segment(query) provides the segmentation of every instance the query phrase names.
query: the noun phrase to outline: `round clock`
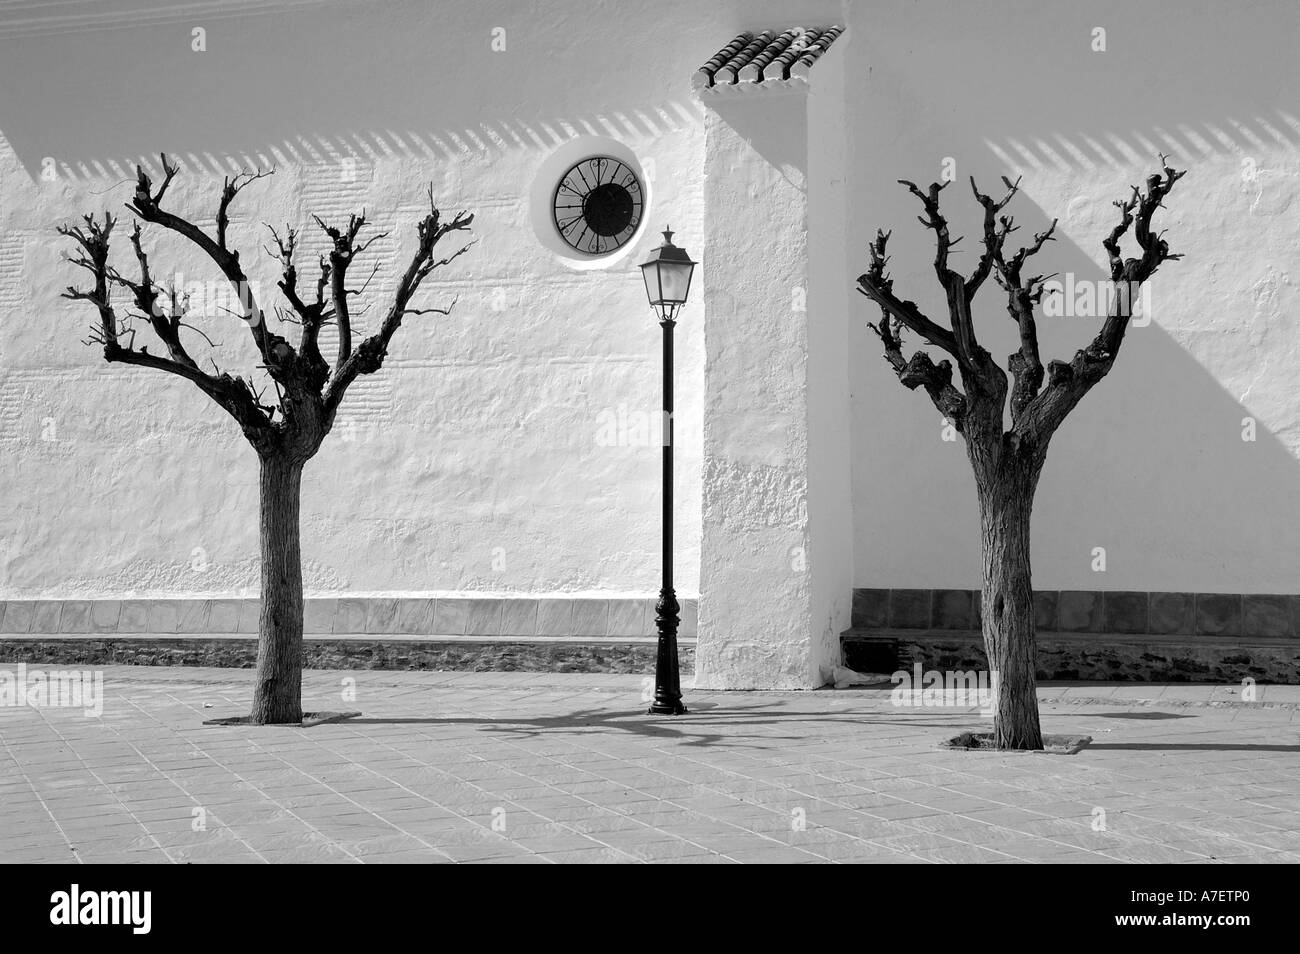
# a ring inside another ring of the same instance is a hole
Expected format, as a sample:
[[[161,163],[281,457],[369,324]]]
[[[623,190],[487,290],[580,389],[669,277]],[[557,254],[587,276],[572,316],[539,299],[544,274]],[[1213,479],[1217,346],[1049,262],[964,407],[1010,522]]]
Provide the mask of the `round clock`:
[[[634,171],[623,161],[607,156],[594,156],[582,160],[567,170],[556,187],[552,203],[552,217],[559,234],[569,247],[586,254],[597,255],[615,251],[631,239],[640,224],[643,205],[643,189]]]

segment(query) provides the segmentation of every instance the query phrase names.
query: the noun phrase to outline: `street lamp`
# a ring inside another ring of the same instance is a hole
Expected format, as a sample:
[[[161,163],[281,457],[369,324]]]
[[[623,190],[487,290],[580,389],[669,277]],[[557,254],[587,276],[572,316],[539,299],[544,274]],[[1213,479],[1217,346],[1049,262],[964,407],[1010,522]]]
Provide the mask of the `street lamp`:
[[[658,639],[655,694],[648,714],[682,715],[687,711],[681,701],[677,639],[680,609],[673,586],[672,572],[673,546],[673,334],[676,316],[686,301],[695,264],[685,250],[672,244],[672,229],[665,229],[663,244],[655,249],[648,260],[640,265],[650,305],[659,317],[663,333],[664,398],[663,412],[663,512],[662,516],[663,582],[656,608]]]

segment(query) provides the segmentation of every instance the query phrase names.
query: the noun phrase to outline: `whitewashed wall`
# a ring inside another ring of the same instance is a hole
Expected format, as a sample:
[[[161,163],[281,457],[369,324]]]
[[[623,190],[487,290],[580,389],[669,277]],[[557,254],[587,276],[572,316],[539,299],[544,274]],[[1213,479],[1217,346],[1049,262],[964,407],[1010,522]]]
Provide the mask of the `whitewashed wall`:
[[[247,595],[257,592],[255,459],[225,415],[184,382],[107,364],[81,341],[91,313],[57,296],[77,276],[52,229],[86,210],[123,209],[135,160],[166,149],[187,167],[168,194],[171,207],[211,221],[221,173],[255,164],[276,166],[278,174],[241,194],[231,231],[266,298],[274,295],[275,269],[260,252],[264,222],[308,224],[311,212],[334,219],[362,206],[393,237],[374,246],[375,260],[395,261],[375,280],[375,310],[407,250],[428,181],[442,206],[474,210],[477,247],[426,288],[431,305],[460,296],[453,316],[410,319],[383,370],[352,389],[335,432],[306,472],[303,513],[305,576],[309,593],[653,594],[659,583],[659,450],[652,424],[660,398],[659,336],[635,267],[668,222],[709,273],[702,205],[703,111],[690,95],[690,73],[735,32],[758,25],[837,20],[840,3],[732,2],[701,8],[681,0],[644,9],[610,1],[322,3],[292,8],[272,1],[230,17],[164,16],[131,29],[0,28],[0,83],[23,92],[0,117],[0,479],[12,504],[0,516],[0,598]],[[538,170],[574,137],[609,137],[634,151],[651,181],[650,226],[629,255],[613,267],[585,271],[562,262],[536,238],[531,194]],[[699,291],[678,329],[677,582],[683,598],[699,592],[703,295]],[[146,232],[156,267],[209,283],[217,275],[170,237]],[[222,368],[252,369],[253,351],[235,320],[219,315],[203,325],[220,345]],[[307,228],[301,268],[305,282],[320,239]]]
[[[679,591],[699,589],[706,302],[744,311],[784,273],[807,276],[812,329],[772,325],[783,341],[831,343],[788,358],[817,378],[787,438],[819,447],[806,478],[844,504],[806,519],[833,541],[827,574],[785,583],[830,613],[792,621],[776,678],[805,685],[816,659],[831,656],[846,582],[873,587],[974,587],[979,571],[974,493],[963,451],[922,396],[903,391],[881,360],[852,280],[877,225],[893,229],[897,288],[938,313],[929,240],[897,178],[936,179],[951,158],[958,183],[946,195],[957,232],[978,234],[967,174],[989,187],[1006,171],[1025,174],[1018,213],[1027,233],[1060,215],[1059,239],[1043,261],[1079,280],[1101,277],[1100,238],[1113,219],[1109,202],[1146,173],[1161,148],[1189,170],[1162,223],[1185,260],[1167,265],[1152,286],[1153,322],[1133,329],[1115,371],[1076,411],[1054,442],[1035,512],[1035,582],[1042,588],[1295,592],[1300,564],[1290,530],[1300,506],[1300,405],[1290,387],[1300,369],[1294,326],[1300,122],[1287,98],[1300,78],[1291,46],[1300,18],[1286,3],[1093,5],[788,2],[654,5],[496,2],[317,6],[206,23],[206,51],[191,50],[192,22],[175,20],[129,31],[0,33],[0,84],[20,91],[0,116],[0,478],[12,504],[0,517],[0,597],[244,594],[255,587],[254,460],[222,413],[182,383],[106,365],[78,342],[90,314],[56,297],[72,275],[52,228],[84,210],[121,207],[133,158],[168,148],[187,164],[172,201],[196,216],[210,208],[221,170],[264,160],[281,171],[243,196],[234,230],[270,290],[274,271],[256,252],[262,220],[304,222],[311,211],[337,216],[362,205],[394,236],[374,251],[401,256],[428,180],[442,204],[476,210],[479,246],[429,289],[430,301],[461,297],[453,317],[417,319],[399,338],[387,367],[352,396],[342,424],[309,471],[304,512],[308,588],[317,593],[652,593],[658,586],[658,449],[644,426],[659,401],[658,336],[633,268],[655,236],[609,270],[578,270],[558,261],[533,233],[531,187],[546,159],[577,136],[610,136],[654,168],[651,224],[670,223],[702,264],[697,296],[679,327]],[[711,248],[705,207],[705,110],[689,93],[690,72],[737,30],[840,21],[851,27],[844,68],[847,144],[797,142],[738,128],[718,136],[761,164],[754,181],[783,181],[782,154],[817,163],[808,236],[749,237],[744,250]],[[781,414],[779,389],[709,422],[738,460],[762,449],[742,434]],[[1044,350],[1065,358],[1095,333],[1096,319],[1044,320]],[[1014,339],[992,285],[976,313],[985,342],[1002,357]],[[718,632],[742,644],[744,584],[715,593]],[[756,684],[757,647],[734,666],[716,655],[716,685]],[[251,350],[232,323],[216,319],[227,367],[251,367]],[[155,259],[192,277],[215,278],[167,238]],[[788,493],[761,514],[743,485],[733,504],[764,526],[778,526]],[[758,347],[742,321],[714,349]],[[851,495],[833,467],[838,452],[850,457]],[[770,261],[771,255],[807,248],[809,261]],[[837,367],[833,339],[841,333],[847,368]],[[730,264],[711,280],[710,258]]]
[[[311,593],[651,593],[658,585],[659,447],[649,430],[660,396],[659,337],[634,263],[659,239],[652,229],[615,268],[581,271],[567,266],[539,244],[530,226],[529,189],[545,158],[573,136],[605,135],[629,146],[653,174],[650,224],[671,223],[688,249],[701,250],[702,118],[688,95],[690,71],[730,27],[723,18],[693,23],[690,42],[634,77],[616,39],[651,28],[653,17],[577,3],[533,4],[331,5],[312,13],[207,23],[206,52],[193,52],[185,21],[142,31],[4,41],[5,73],[22,74],[37,105],[14,117],[0,157],[0,475],[9,503],[0,516],[0,593],[3,597],[244,594],[256,592],[256,464],[231,420],[184,381],[105,364],[97,350],[81,345],[92,310],[57,297],[77,272],[59,259],[69,245],[52,231],[86,209],[124,213],[116,248],[125,267],[129,158],[167,149],[187,165],[168,196],[171,207],[211,221],[220,169],[270,163],[278,173],[239,196],[233,236],[267,298],[276,292],[261,222],[309,224],[311,212],[331,220],[364,206],[379,229],[393,230],[367,257],[389,263],[376,280],[372,317],[409,249],[427,182],[444,208],[474,210],[477,246],[422,293],[432,305],[460,296],[452,316],[408,319],[383,370],[353,388],[336,431],[307,471],[303,506],[305,575]],[[698,591],[701,321],[688,309],[679,331],[678,575],[683,596]],[[155,269],[209,282],[218,276],[174,239],[146,229]],[[222,368],[253,368],[246,330],[219,314],[202,325],[220,346]],[[73,77],[61,92],[51,88],[53,50]],[[355,57],[346,80],[324,51],[343,49]],[[301,262],[305,282],[319,241],[312,229]],[[57,178],[45,182],[39,173],[46,154],[56,159]],[[321,63],[276,52],[319,48]],[[152,105],[144,118],[127,84]],[[77,129],[72,115],[84,109],[90,128]],[[497,29],[504,29],[505,51],[492,50]],[[142,45],[151,51],[147,64],[130,54]],[[582,57],[600,81],[583,80]]]

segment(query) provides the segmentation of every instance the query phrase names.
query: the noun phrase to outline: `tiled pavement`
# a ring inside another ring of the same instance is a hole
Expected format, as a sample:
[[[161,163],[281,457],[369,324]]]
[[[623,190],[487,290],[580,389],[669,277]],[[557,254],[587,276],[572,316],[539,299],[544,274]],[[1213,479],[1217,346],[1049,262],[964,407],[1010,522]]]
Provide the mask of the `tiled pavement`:
[[[1095,743],[1077,756],[949,752],[936,748],[941,738],[987,725],[972,709],[898,709],[880,689],[789,693],[687,693],[691,714],[674,719],[646,717],[643,680],[636,676],[409,672],[307,672],[307,709],[361,709],[364,718],[307,729],[200,726],[201,720],[248,709],[250,671],[116,667],[104,669],[104,714],[92,719],[76,709],[0,708],[0,860],[8,862],[968,862],[1300,862],[1300,690],[1264,686],[1258,703],[1241,704],[1229,688],[1077,685],[1042,689],[1045,732],[1092,734]]]

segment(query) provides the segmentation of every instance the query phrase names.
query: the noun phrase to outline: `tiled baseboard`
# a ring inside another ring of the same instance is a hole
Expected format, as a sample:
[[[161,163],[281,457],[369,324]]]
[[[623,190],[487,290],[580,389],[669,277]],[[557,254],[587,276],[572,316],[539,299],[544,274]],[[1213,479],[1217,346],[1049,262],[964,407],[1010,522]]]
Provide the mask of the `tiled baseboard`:
[[[1300,595],[1282,595],[1109,591],[1051,591],[1035,591],[1037,629],[1070,633],[1267,638],[1300,638]],[[853,629],[890,629],[971,630],[980,627],[980,592],[976,590],[906,589],[857,589],[853,593],[852,624]]]
[[[655,598],[432,598],[340,597],[305,600],[304,633],[309,636],[343,636],[366,635],[420,637],[428,636],[625,638],[655,636]],[[44,635],[256,635],[260,601],[255,599],[128,599],[120,600],[0,600],[0,634],[11,636]],[[683,599],[679,637],[696,637],[697,600]]]

